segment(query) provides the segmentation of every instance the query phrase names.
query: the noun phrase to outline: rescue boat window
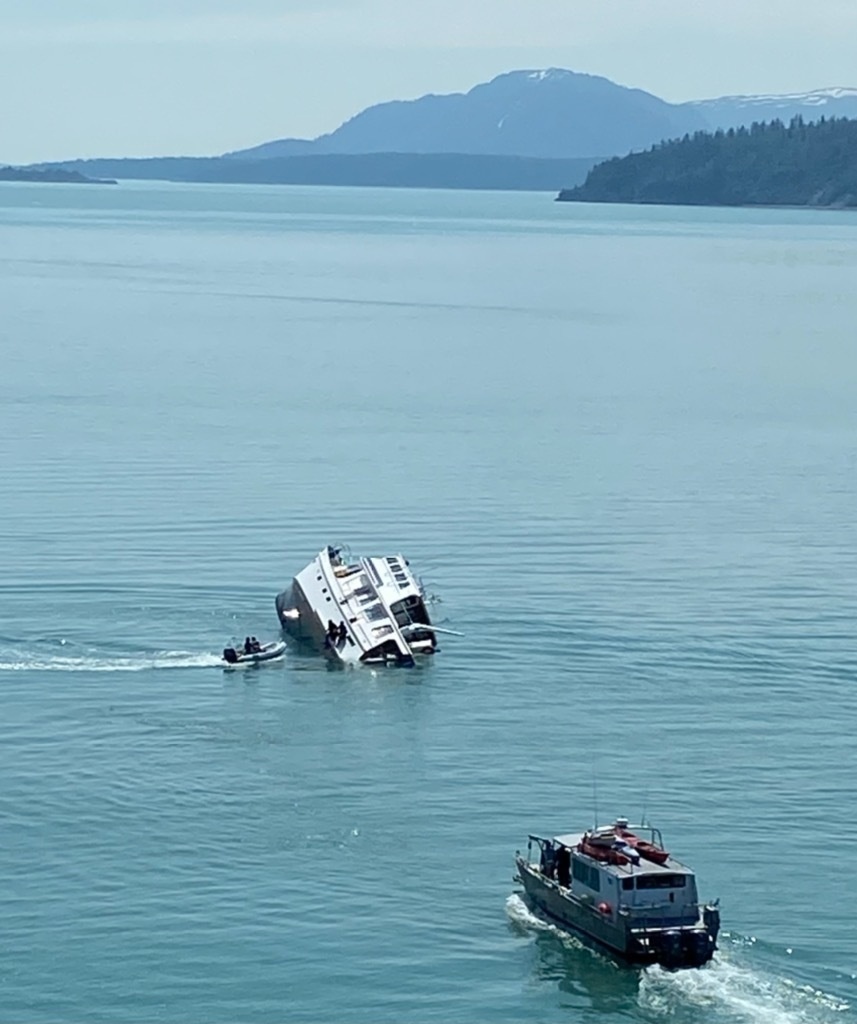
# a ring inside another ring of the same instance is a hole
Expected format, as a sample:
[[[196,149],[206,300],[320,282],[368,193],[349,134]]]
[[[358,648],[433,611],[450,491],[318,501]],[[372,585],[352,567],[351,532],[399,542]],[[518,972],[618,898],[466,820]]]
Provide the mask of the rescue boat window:
[[[683,875],[669,874],[651,874],[641,875],[637,877],[637,889],[645,889],[680,888],[686,886],[687,876]]]
[[[573,878],[579,881],[588,888],[594,891],[600,891],[600,873],[598,869],[579,860],[573,858],[572,867],[572,874]]]
[[[634,878],[632,877],[622,878],[622,886],[623,890],[630,890],[634,888]]]

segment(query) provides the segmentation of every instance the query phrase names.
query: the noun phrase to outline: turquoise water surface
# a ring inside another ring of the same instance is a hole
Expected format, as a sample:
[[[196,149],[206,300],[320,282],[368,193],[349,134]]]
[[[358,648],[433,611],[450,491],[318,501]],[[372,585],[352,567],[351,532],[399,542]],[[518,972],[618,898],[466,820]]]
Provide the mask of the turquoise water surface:
[[[539,195],[120,183],[117,187],[3,185],[0,191],[0,568],[0,921],[0,1019],[7,1021],[560,1021],[788,1024],[857,1021],[857,879],[854,874],[857,689],[857,221],[842,213],[574,206]],[[676,974],[622,968],[533,917],[512,884],[513,854],[530,833],[588,826],[597,805],[600,818],[649,814],[673,851],[697,870],[703,895],[721,898],[725,935],[710,967]],[[369,553],[404,551],[434,597],[434,620],[457,630],[431,665],[412,671],[337,671],[298,651],[255,671],[223,673],[218,652],[232,636],[278,636],[273,596],[328,541]]]

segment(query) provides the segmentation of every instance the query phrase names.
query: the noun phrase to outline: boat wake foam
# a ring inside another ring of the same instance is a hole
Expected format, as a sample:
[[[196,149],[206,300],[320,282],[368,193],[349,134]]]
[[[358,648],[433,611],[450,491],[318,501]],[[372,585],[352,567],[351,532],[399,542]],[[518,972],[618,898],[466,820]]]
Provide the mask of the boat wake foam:
[[[536,915],[527,905],[522,896],[516,893],[510,895],[506,901],[506,914],[512,924],[521,930],[553,935],[564,944],[590,952],[590,948],[586,946],[574,935]]]
[[[0,672],[52,671],[61,672],[131,672],[155,670],[212,667],[224,664],[221,655],[208,652],[163,651],[148,655],[107,657],[95,655],[26,657],[13,655],[0,661]]]
[[[841,1013],[849,1008],[847,1003],[827,993],[774,974],[767,975],[734,962],[729,952],[717,954],[711,964],[702,969],[671,972],[653,966],[642,972],[639,999],[641,1008],[660,1017],[679,1019],[690,1011],[696,1020],[701,1009],[711,1021],[722,1020],[737,1024],[823,1024],[828,1021],[841,1020]]]
[[[518,893],[513,893],[507,898],[505,907],[507,915],[512,923],[524,930],[542,931],[553,932],[557,934],[564,934],[561,930],[537,917],[527,906],[522,897]]]
[[[648,1019],[662,1019],[676,1022],[705,1019],[713,1024],[824,1024],[840,1021],[850,1005],[840,998],[810,986],[774,973],[767,974],[735,961],[736,952],[727,948],[716,953],[714,960],[703,968],[677,971],[669,971],[657,966],[639,969],[638,1005]],[[588,948],[562,929],[536,916],[517,893],[506,900],[506,913],[512,924],[524,931],[553,935],[567,947]]]

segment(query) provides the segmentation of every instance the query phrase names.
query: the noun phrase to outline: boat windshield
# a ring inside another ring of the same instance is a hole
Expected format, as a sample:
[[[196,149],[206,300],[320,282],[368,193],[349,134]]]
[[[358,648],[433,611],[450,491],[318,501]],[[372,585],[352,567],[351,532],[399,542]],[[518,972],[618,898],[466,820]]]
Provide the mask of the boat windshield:
[[[429,624],[430,622],[423,600],[420,596],[413,594],[391,604],[390,609],[394,616],[399,627],[415,624]]]

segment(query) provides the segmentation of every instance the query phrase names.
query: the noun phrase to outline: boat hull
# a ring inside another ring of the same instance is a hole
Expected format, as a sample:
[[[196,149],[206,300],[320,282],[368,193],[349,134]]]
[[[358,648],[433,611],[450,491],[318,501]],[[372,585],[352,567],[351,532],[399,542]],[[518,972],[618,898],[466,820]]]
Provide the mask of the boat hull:
[[[276,596],[275,606],[282,628],[295,639],[312,645],[323,650],[325,646],[326,632],[325,626],[313,610],[298,581],[294,579],[288,588]]]
[[[579,935],[627,962],[641,965],[658,964],[669,969],[700,967],[712,958],[716,945],[716,933],[705,923],[703,915],[694,926],[659,927],[641,931],[639,923],[614,912],[605,902],[600,906],[574,897],[571,891],[546,878],[522,857],[516,857],[518,877],[532,906],[562,927]]]

